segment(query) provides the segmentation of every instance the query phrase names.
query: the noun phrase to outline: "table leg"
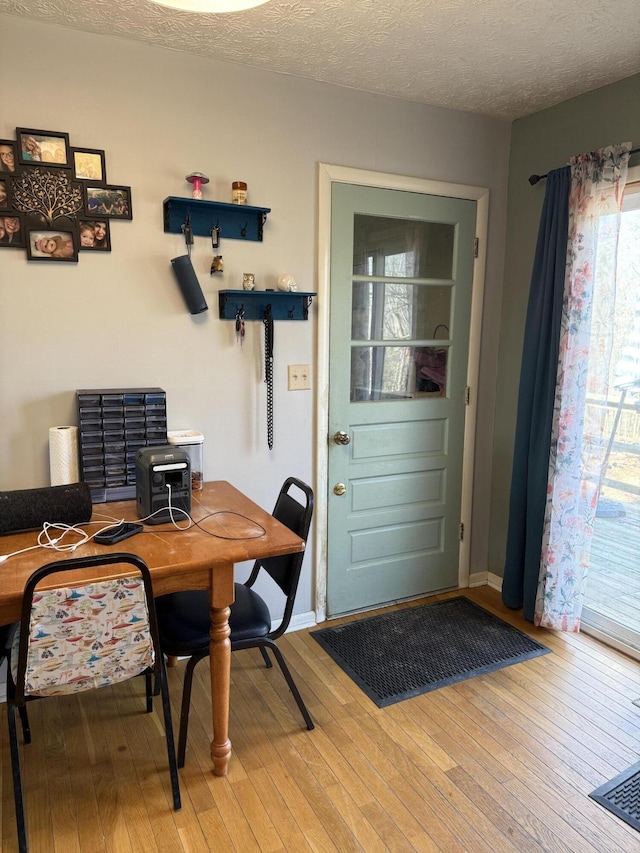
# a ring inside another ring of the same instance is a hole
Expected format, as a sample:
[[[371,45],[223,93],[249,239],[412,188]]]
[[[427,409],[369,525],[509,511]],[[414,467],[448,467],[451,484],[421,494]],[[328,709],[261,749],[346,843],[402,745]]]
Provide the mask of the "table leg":
[[[210,662],[213,721],[213,740],[211,744],[211,756],[214,766],[214,773],[218,776],[226,776],[231,752],[231,743],[228,736],[229,722],[230,675],[231,653],[229,620],[230,607],[219,608],[212,605],[210,609],[211,626],[210,633]]]

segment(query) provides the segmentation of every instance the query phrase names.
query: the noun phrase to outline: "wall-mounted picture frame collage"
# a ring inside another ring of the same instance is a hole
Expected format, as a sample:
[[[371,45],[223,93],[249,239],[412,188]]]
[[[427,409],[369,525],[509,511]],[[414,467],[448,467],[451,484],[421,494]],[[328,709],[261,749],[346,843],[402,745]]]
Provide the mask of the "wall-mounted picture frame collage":
[[[132,220],[131,187],[107,184],[106,154],[105,150],[71,145],[68,132],[17,127],[15,139],[0,139],[0,247],[25,249],[28,261],[70,262],[76,263],[81,252],[111,252],[111,219]]]

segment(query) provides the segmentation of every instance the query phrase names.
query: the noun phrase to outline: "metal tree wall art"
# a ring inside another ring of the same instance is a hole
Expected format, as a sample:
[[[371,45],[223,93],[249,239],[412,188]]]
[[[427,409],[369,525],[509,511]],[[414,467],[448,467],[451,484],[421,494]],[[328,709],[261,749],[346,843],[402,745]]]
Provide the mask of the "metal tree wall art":
[[[42,216],[48,225],[53,225],[55,219],[62,217],[72,217],[84,208],[83,195],[81,185],[73,185],[65,171],[61,170],[46,170],[35,167],[24,171],[12,180],[12,200],[14,208],[28,215]]]
[[[77,262],[79,251],[93,250],[111,251],[110,219],[132,220],[131,187],[107,185],[105,152],[99,149],[70,147],[68,133],[16,128],[16,140],[0,140],[0,248],[26,248],[28,260]]]

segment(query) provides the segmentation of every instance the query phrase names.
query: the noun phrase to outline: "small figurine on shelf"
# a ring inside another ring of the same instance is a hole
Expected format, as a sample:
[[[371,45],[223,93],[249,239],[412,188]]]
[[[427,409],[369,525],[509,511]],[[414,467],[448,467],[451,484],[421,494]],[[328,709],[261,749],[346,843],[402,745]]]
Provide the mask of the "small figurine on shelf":
[[[279,276],[277,284],[279,291],[290,292],[296,292],[298,287],[294,278],[291,274],[283,274]]]
[[[255,289],[255,275],[251,273],[243,273],[243,289],[246,290],[251,291]]]
[[[202,199],[202,185],[209,183],[209,178],[201,172],[193,172],[185,177],[185,180],[192,184],[192,197],[197,200]]]
[[[215,255],[212,261],[210,270],[210,274],[213,275],[216,273],[223,272],[224,268],[223,259],[221,255]]]

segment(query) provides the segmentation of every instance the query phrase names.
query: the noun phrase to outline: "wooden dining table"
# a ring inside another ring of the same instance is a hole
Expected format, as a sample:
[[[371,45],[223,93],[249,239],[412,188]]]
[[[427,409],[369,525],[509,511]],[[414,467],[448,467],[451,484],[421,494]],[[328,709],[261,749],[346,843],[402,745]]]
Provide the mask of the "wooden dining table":
[[[196,524],[185,530],[178,530],[169,522],[156,525],[145,524],[143,532],[112,546],[99,545],[91,540],[81,545],[72,553],[32,547],[36,545],[39,531],[12,533],[0,536],[0,556],[28,548],[32,549],[11,557],[0,564],[0,626],[20,620],[23,591],[26,580],[36,568],[55,560],[118,551],[136,554],[149,565],[155,596],[187,589],[207,589],[209,593],[211,625],[210,636],[210,662],[213,735],[211,750],[214,773],[219,776],[226,775],[231,753],[229,734],[229,709],[231,653],[229,621],[230,607],[234,599],[234,566],[239,563],[305,550],[305,542],[226,480],[205,483],[202,490],[192,493],[191,515]],[[135,500],[94,504],[91,522],[80,527],[92,534],[113,520],[137,521],[138,517]],[[90,581],[90,572],[81,569],[80,577],[70,576],[69,582]],[[73,544],[76,535],[72,532],[64,536],[63,544]],[[175,513],[178,526],[186,526],[187,519]]]

